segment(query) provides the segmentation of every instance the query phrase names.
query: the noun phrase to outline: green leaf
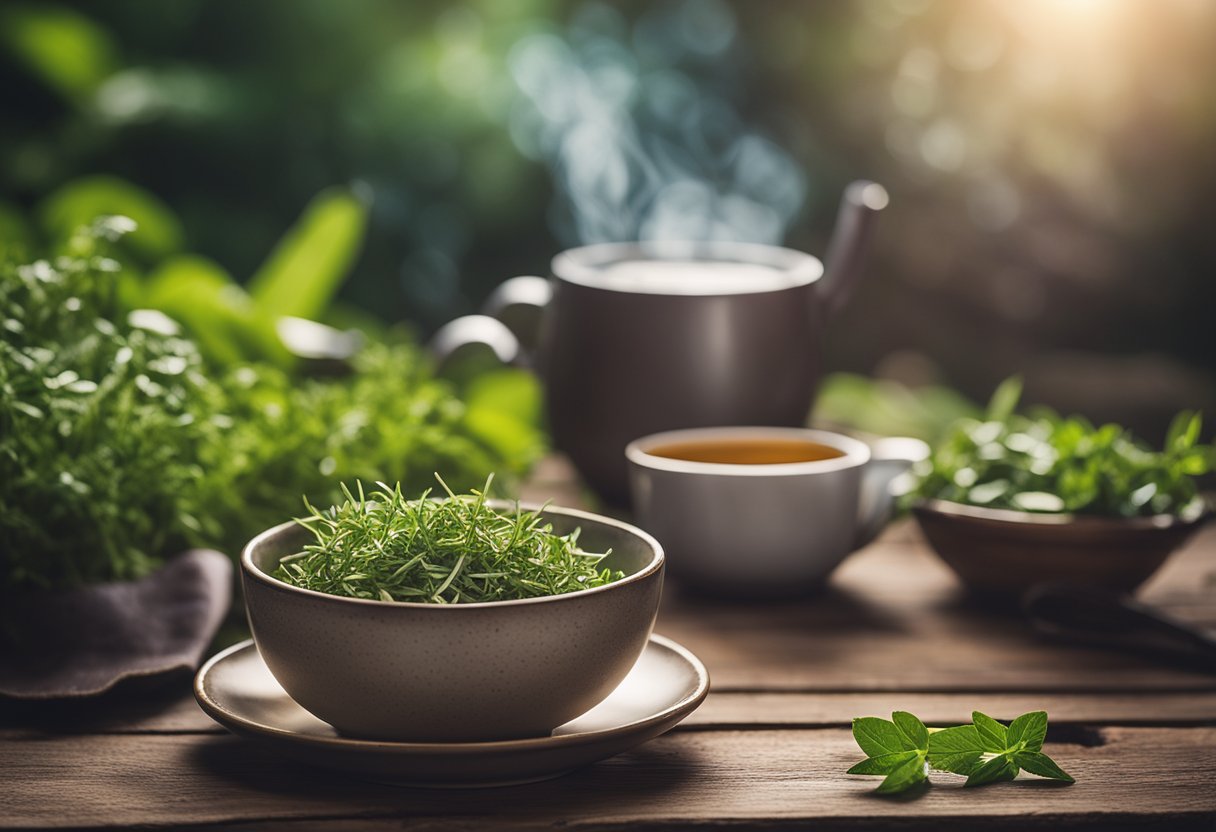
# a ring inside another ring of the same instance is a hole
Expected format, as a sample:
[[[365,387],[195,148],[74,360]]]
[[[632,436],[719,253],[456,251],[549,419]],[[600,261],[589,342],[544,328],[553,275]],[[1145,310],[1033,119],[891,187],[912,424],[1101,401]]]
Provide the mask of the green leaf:
[[[21,209],[10,202],[0,200],[0,257],[10,262],[16,262],[26,257],[31,251],[35,238],[34,232]]]
[[[891,721],[873,717],[854,718],[852,728],[854,737],[861,748],[870,758],[903,751],[914,751],[918,750]]]
[[[977,731],[984,751],[1000,753],[1009,748],[1007,737],[1007,727],[981,712],[973,711],[973,724]]]
[[[1178,413],[1171,422],[1165,443],[1165,451],[1177,453],[1193,447],[1198,440],[1202,425],[1202,419],[1200,414],[1187,410],[1183,410]]]
[[[313,198],[300,219],[280,241],[265,263],[249,282],[248,289],[258,307],[273,317],[292,316],[311,319],[319,318],[332,299],[354,262],[363,239],[367,216],[367,205],[347,189],[330,189]]]
[[[892,714],[893,722],[913,748],[924,751],[928,747],[929,733],[923,722],[911,713],[902,711],[897,711]]]
[[[1001,781],[1014,779],[1018,772],[1018,766],[1003,754],[991,759],[975,770],[968,778],[964,787],[978,786]]]
[[[918,751],[902,751],[868,758],[859,762],[850,768],[846,773],[857,775],[879,775],[884,776],[890,774],[901,764],[914,757],[920,756]]]
[[[182,324],[211,361],[226,366],[234,366],[252,361],[270,361],[282,367],[291,366],[291,357],[275,332],[273,320],[259,310],[222,267],[206,258],[193,255],[184,255],[167,259],[149,276],[139,305],[160,310]]]
[[[15,4],[0,17],[0,37],[8,52],[48,86],[68,99],[82,102],[118,67],[117,50],[108,32],[87,16],[56,4]]]
[[[886,794],[892,794],[902,792],[925,781],[927,777],[923,754],[917,753],[913,757],[898,765],[886,778],[876,790],[877,793]]]
[[[1020,376],[1013,376],[1004,380],[995,391],[988,405],[986,418],[990,421],[1002,422],[1008,419],[1013,413],[1021,396],[1023,384]]]
[[[1007,731],[1007,743],[1009,748],[1015,748],[1020,743],[1024,743],[1024,748],[1030,751],[1038,751],[1042,747],[1046,734],[1048,722],[1047,713],[1043,711],[1034,711],[1020,716],[1011,723]]]
[[[480,375],[471,381],[463,390],[463,397],[470,409],[489,409],[527,424],[539,424],[542,417],[542,391],[535,375],[525,370],[513,368],[502,368]]]
[[[74,180],[55,191],[40,204],[38,212],[42,225],[61,246],[81,227],[89,225],[99,216],[125,216],[134,221],[137,228],[125,238],[124,244],[150,262],[182,250],[184,235],[180,222],[172,210],[156,196],[131,183],[115,177],[98,175]]]
[[[1075,779],[1062,770],[1051,758],[1039,751],[1026,751],[1013,754],[1013,758],[1017,765],[1026,771],[1039,776],[1071,783],[1075,783]]]
[[[975,725],[964,725],[933,732],[928,739],[928,760],[931,766],[939,770],[968,775],[972,773],[985,750]]]

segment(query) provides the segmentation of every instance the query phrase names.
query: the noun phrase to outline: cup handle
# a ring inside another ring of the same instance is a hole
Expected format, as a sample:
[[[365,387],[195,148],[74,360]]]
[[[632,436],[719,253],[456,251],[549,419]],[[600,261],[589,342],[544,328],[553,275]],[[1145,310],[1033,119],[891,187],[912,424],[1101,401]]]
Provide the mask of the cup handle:
[[[534,351],[537,345],[542,313],[552,298],[552,287],[546,279],[535,276],[518,276],[505,281],[492,292],[483,305],[482,313],[459,317],[442,326],[426,345],[441,374],[460,360],[460,356],[472,349],[489,352],[502,364],[528,367],[532,366]]]
[[[895,498],[891,485],[899,476],[907,472],[917,463],[927,458],[930,452],[929,446],[921,440],[908,437],[886,437],[871,444],[871,459],[862,472],[858,522],[854,548],[861,548],[874,540],[886,525],[892,514]]]

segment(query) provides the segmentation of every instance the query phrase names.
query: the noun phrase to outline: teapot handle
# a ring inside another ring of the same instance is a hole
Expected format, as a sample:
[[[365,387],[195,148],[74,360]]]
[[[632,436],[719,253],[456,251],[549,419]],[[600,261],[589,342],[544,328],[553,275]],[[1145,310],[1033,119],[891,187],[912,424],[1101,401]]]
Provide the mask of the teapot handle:
[[[519,276],[506,280],[492,292],[483,305],[481,314],[468,315],[457,318],[444,325],[431,337],[427,347],[440,372],[459,359],[459,355],[473,349],[489,350],[499,362],[508,365],[531,367],[538,340],[541,316],[553,296],[550,282],[538,276]]]
[[[826,255],[825,273],[818,285],[818,291],[828,315],[832,316],[841,310],[853,293],[863,271],[870,244],[876,217],[889,203],[888,192],[880,185],[871,181],[859,180],[848,185],[842,197],[835,228]]]

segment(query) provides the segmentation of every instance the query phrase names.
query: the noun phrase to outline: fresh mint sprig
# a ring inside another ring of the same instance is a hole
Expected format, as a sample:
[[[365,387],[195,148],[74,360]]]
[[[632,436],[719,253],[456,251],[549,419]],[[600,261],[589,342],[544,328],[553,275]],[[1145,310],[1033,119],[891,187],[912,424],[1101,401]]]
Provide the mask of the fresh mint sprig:
[[[919,719],[910,713],[899,711],[892,714],[892,721],[868,716],[853,720],[853,737],[868,757],[848,770],[848,774],[879,775],[886,777],[876,792],[889,794],[903,792],[927,780],[928,768],[967,776],[966,787],[1015,779],[1021,770],[1042,777],[1070,783],[1076,782],[1042,751],[1048,724],[1046,711],[1036,711],[1021,715],[1008,726],[978,711],[973,712],[972,723],[943,729],[927,729]]]
[[[926,780],[927,774],[926,762],[930,735],[923,722],[908,712],[896,711],[890,720],[873,717],[856,718],[853,722],[853,736],[868,757],[848,770],[849,774],[886,776],[876,791],[880,793],[896,793],[904,791]]]

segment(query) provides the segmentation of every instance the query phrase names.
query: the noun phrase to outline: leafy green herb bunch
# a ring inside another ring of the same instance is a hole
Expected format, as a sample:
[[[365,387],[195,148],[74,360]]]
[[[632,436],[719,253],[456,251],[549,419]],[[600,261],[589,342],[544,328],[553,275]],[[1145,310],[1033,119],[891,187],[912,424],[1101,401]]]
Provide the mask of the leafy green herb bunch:
[[[1015,412],[1021,393],[1021,381],[1012,377],[998,388],[983,419],[959,419],[917,471],[919,483],[909,499],[937,499],[988,507],[1037,512],[1068,513],[1123,517],[1159,514],[1184,514],[1199,509],[1198,478],[1216,468],[1216,445],[1200,444],[1201,415],[1184,410],[1174,418],[1162,450],[1154,451],[1117,424],[1095,427],[1079,416],[1062,417],[1043,407],[1026,416]]]
[[[137,577],[152,568],[164,551],[196,539],[200,527],[199,506],[192,498],[202,474],[198,464],[203,447],[212,440],[209,409],[220,393],[205,375],[195,343],[179,337],[173,321],[155,312],[123,313],[117,297],[120,265],[107,256],[107,247],[133,226],[123,218],[105,218],[77,233],[63,256],[0,269],[0,589],[54,587]]]
[[[115,257],[117,241],[135,227],[127,218],[109,216],[79,229],[59,255],[29,263],[0,262],[0,594],[137,578],[187,546],[208,546],[235,555],[253,535],[297,512],[301,493],[320,505],[343,499],[337,484],[358,479],[400,481],[408,490],[423,489],[437,470],[462,490],[483,482],[488,471],[501,471],[508,486],[543,452],[538,385],[525,371],[508,369],[471,378],[461,388],[434,375],[417,343],[405,336],[375,339],[353,359],[351,373],[341,377],[304,377],[262,360],[231,366],[209,361],[173,318],[159,311],[131,308],[142,276]]]

